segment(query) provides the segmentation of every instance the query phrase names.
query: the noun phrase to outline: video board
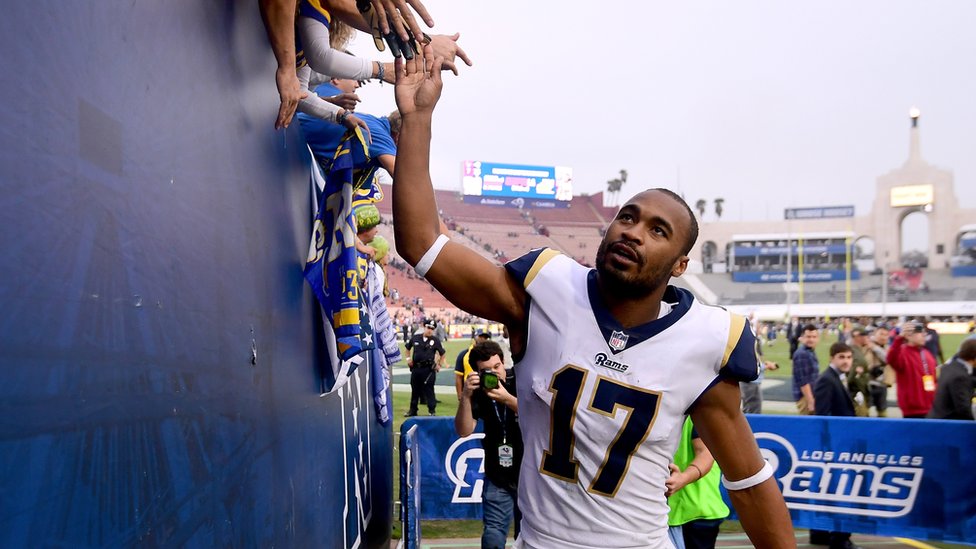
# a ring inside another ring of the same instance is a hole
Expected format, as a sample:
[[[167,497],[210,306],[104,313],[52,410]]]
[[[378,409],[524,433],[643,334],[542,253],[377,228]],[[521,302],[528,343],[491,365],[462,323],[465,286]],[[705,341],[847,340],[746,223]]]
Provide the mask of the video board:
[[[547,200],[565,203],[571,201],[573,194],[573,186],[572,169],[567,167],[536,166],[507,164],[479,161],[463,161],[462,166],[462,193],[466,197],[482,197],[506,199],[522,198],[516,204],[528,201],[534,202]],[[498,203],[511,203],[511,200],[499,200]]]

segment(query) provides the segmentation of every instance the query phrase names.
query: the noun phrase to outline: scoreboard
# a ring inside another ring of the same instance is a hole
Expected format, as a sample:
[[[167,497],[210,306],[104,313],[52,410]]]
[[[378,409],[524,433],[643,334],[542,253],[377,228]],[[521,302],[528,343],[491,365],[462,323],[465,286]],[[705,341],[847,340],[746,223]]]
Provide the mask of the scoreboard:
[[[572,169],[567,167],[536,166],[507,164],[479,161],[463,161],[462,166],[462,191],[466,202],[523,207],[566,207],[573,197],[572,180]]]

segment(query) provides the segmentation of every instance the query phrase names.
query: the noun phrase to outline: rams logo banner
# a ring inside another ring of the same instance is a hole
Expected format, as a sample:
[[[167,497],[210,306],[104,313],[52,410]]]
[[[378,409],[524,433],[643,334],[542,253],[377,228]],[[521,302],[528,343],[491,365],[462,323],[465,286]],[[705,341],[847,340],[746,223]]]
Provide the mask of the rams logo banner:
[[[823,529],[956,542],[976,543],[976,441],[976,425],[965,421],[795,416],[749,415],[749,420],[762,454],[772,467],[796,526]]]
[[[798,416],[749,415],[749,420],[761,451],[774,469],[774,476],[784,494],[795,526],[799,527],[976,544],[976,424],[964,421]],[[451,417],[412,418],[404,422],[401,433],[415,425],[420,457],[419,481],[411,489],[419,489],[420,519],[480,519],[484,458],[479,432],[463,439],[456,435]]]
[[[405,420],[401,427],[401,436],[414,426],[418,449],[416,459],[419,463],[419,518],[424,520],[433,519],[482,519],[481,499],[484,480],[484,453],[481,441],[483,435],[480,421],[475,432],[467,437],[459,437],[455,431],[453,417],[418,417]]]

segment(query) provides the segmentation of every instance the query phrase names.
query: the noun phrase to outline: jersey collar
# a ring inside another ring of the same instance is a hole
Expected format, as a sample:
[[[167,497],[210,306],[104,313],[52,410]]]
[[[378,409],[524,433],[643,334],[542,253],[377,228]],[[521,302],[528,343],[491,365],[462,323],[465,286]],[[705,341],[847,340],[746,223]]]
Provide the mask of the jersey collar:
[[[605,306],[597,288],[597,272],[594,268],[587,274],[587,291],[590,305],[597,323],[610,351],[615,354],[632,347],[662,332],[673,325],[687,313],[693,301],[693,296],[689,291],[670,285],[666,289],[662,301],[672,304],[672,311],[663,317],[638,326],[626,329],[612,316]]]

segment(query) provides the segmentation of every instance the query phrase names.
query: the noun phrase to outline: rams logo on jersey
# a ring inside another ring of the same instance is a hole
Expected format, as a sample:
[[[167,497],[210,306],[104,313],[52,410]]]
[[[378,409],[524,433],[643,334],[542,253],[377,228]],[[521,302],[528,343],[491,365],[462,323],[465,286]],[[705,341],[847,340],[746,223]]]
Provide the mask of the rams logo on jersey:
[[[597,366],[601,366],[621,372],[626,372],[630,366],[610,359],[605,353],[598,353],[594,358],[594,362]]]

